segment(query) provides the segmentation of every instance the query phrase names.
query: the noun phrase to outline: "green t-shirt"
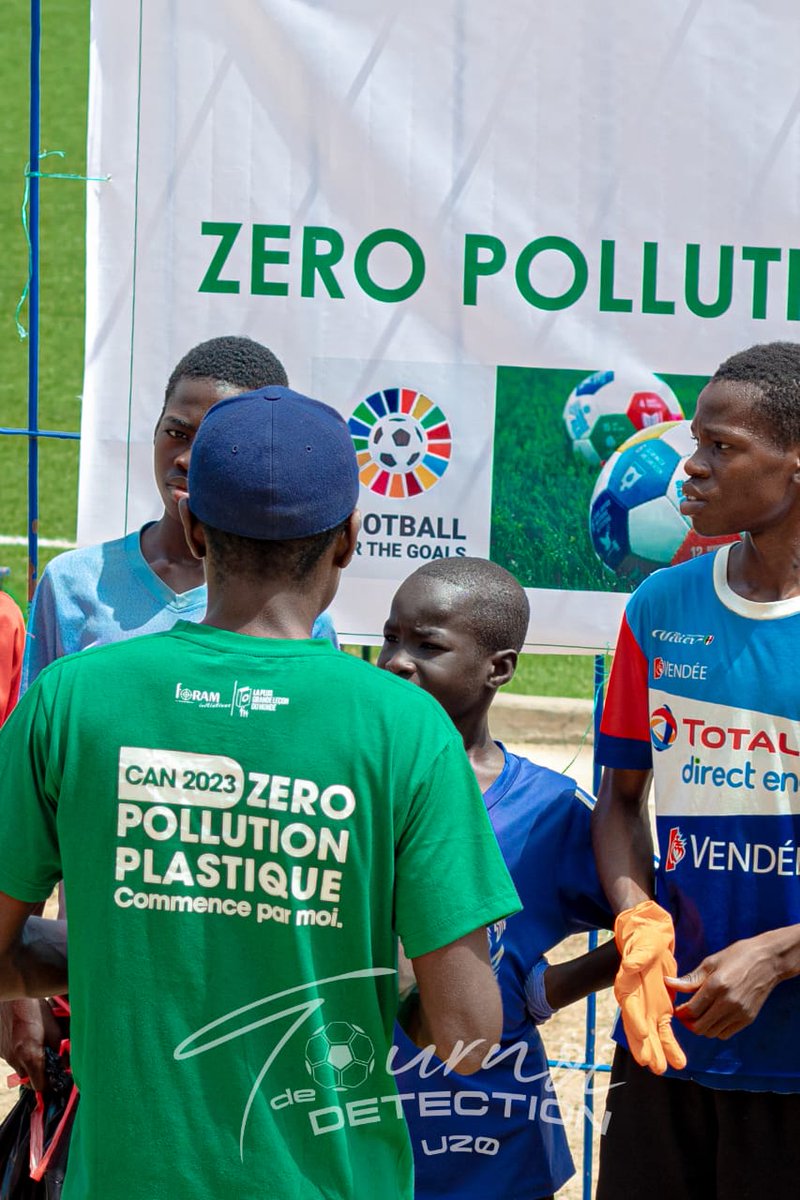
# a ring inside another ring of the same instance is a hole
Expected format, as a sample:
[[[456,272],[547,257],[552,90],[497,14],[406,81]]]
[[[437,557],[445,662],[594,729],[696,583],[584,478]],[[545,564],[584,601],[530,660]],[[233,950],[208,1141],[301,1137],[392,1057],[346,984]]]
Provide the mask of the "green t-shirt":
[[[73,1069],[81,1097],[63,1200],[183,1200],[411,1197],[411,1157],[395,1081],[386,1064],[397,1001],[395,932],[415,958],[519,908],[459,737],[440,706],[423,692],[320,641],[264,640],[181,622],[172,631],[84,652],[51,665],[28,692],[0,736],[0,890],[26,902],[43,899],[63,874],[68,912]]]

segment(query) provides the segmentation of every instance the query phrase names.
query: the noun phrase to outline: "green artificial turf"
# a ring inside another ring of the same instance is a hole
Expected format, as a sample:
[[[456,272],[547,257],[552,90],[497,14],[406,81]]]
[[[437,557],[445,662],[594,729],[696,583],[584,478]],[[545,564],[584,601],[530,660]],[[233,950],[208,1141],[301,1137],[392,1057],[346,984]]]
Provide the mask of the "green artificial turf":
[[[514,573],[524,586],[554,589],[631,592],[634,585],[605,568],[594,552],[589,534],[589,507],[599,468],[574,453],[567,436],[562,415],[568,396],[577,383],[598,368],[591,364],[575,370],[502,367],[498,369],[495,427],[491,557]],[[697,397],[708,378],[658,372],[676,394],[687,416],[693,415]]]
[[[84,339],[85,183],[68,180],[42,179],[40,183],[40,346],[39,426],[43,429],[79,431]],[[20,215],[28,150],[30,6],[27,0],[6,0],[0,50],[0,235],[4,252],[0,259],[0,427],[27,428],[28,342],[19,340],[13,314],[27,277],[27,249]],[[39,170],[85,174],[89,0],[42,0],[41,107],[41,150],[63,150],[64,157],[48,157],[40,162]],[[39,530],[41,537],[74,539],[77,503],[78,443],[42,438],[39,443]],[[0,534],[25,535],[27,531],[27,438],[4,436],[0,438]],[[0,545],[0,564],[12,568],[7,588],[22,603],[27,595],[27,548]],[[40,567],[57,551],[41,550]],[[27,307],[21,319],[28,326]]]

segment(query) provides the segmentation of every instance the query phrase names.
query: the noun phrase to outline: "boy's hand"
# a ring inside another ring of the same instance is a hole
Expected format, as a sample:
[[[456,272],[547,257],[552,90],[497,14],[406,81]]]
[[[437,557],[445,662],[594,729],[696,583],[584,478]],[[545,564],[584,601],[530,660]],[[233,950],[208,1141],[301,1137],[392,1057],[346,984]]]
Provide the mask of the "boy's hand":
[[[667,985],[680,992],[694,992],[692,999],[676,1008],[675,1014],[693,1033],[710,1038],[728,1039],[754,1021],[768,996],[781,978],[775,955],[767,937],[762,935],[739,941],[705,958],[695,970],[680,978],[666,978]]]
[[[686,1058],[672,1031],[671,1024],[673,1006],[665,981],[666,977],[675,975],[674,930],[671,915],[652,900],[648,900],[618,914],[615,924],[615,941],[622,957],[614,988],[630,1050],[637,1062],[662,1075],[669,1065],[679,1070],[686,1065]]]
[[[38,1091],[45,1090],[45,1047],[49,1046],[57,1052],[63,1035],[47,1002],[39,999],[19,999],[0,1003],[0,1054],[12,1067],[21,1078],[28,1078],[32,1087]]]

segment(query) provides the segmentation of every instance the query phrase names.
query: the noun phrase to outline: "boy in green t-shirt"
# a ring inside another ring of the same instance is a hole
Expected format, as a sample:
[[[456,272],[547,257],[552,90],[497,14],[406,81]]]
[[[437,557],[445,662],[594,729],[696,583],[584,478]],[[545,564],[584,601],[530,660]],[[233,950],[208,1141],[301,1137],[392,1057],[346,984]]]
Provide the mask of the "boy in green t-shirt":
[[[186,500],[180,506],[189,546],[206,564],[209,598],[205,621],[58,660],[40,675],[0,735],[0,960],[0,997],[45,996],[68,989],[64,925],[28,915],[63,875],[70,917],[69,992],[72,1008],[72,1066],[81,1094],[63,1200],[218,1200],[219,1196],[411,1197],[411,1156],[399,1098],[387,1061],[396,1006],[396,933],[414,961],[425,1018],[437,1051],[459,1071],[474,1071],[501,1031],[501,1005],[490,967],[484,927],[519,907],[458,735],[436,702],[415,688],[309,637],[314,618],[330,603],[357,543],[357,466],[347,427],[335,411],[281,387],[219,401],[203,420],[194,445]]]

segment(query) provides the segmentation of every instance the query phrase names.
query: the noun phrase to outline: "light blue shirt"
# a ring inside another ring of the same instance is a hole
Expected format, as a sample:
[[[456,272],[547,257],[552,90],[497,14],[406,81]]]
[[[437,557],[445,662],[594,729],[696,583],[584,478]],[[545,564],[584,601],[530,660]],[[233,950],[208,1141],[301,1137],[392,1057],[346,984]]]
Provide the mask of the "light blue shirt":
[[[122,538],[71,551],[58,556],[46,568],[36,589],[29,616],[22,674],[22,691],[26,689],[43,669],[57,658],[91,647],[170,629],[179,620],[199,622],[206,612],[207,594],[205,585],[176,594],[151,568],[141,553],[139,530]],[[338,649],[338,640],[329,614],[325,611],[314,622],[312,637],[329,638]]]

